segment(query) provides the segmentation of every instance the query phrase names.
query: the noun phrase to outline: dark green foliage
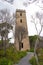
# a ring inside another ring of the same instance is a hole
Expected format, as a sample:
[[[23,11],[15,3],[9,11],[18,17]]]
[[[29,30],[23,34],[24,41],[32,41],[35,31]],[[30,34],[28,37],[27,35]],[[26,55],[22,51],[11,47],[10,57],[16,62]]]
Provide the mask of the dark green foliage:
[[[0,55],[1,57],[4,56],[4,50],[2,49],[0,49]]]
[[[9,48],[6,49],[6,56],[5,56],[5,61],[3,61],[3,58],[4,58],[4,50],[2,50],[0,51],[0,56],[1,57],[0,60],[2,60],[2,61],[0,61],[0,64],[1,62],[3,63],[3,65],[5,65],[5,64],[7,65],[9,64],[9,65],[12,65],[10,64],[11,62],[15,64],[15,63],[18,63],[21,58],[23,58],[24,56],[26,56],[27,53],[26,53],[26,51],[18,51],[15,48],[14,45],[10,46]],[[6,64],[7,62],[8,64]],[[5,64],[4,63],[5,63]]]
[[[30,50],[30,52],[34,52],[34,48],[30,48],[29,52]]]
[[[12,65],[14,63],[8,59],[7,60],[4,56],[3,58],[0,58],[0,65]]]
[[[14,54],[15,55],[14,58],[14,63],[20,62],[18,61],[25,56],[26,56],[27,53],[24,51],[19,51]]]
[[[37,65],[37,63],[35,57],[33,57],[28,61],[33,65]]]
[[[34,48],[30,48],[30,50],[25,50],[28,52],[34,52]]]
[[[33,48],[34,48],[35,42],[37,38],[36,34],[35,36],[31,36],[29,37],[30,43],[30,47]]]

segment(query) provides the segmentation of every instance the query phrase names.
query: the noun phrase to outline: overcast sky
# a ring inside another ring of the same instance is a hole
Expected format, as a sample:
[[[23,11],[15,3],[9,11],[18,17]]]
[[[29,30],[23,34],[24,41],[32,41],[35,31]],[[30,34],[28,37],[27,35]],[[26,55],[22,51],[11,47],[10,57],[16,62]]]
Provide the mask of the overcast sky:
[[[43,13],[43,0],[37,0],[37,2],[33,2],[33,1],[36,1],[36,0],[14,0],[14,1],[13,0],[0,0],[0,9],[4,9],[5,8],[9,9],[11,11],[11,13],[16,11],[16,9],[23,9],[23,10],[26,10],[26,19],[27,19],[28,35],[36,35],[37,33],[35,29],[35,27],[33,23],[31,23],[31,15],[33,15],[34,16],[36,12],[42,12]],[[9,34],[9,36],[12,35],[12,33]],[[43,35],[43,31],[41,35]],[[26,3],[23,5],[24,2]],[[29,4],[30,2],[31,4]],[[40,26],[38,26],[40,28]],[[13,1],[13,2],[12,1]],[[28,2],[27,1],[28,1]],[[12,2],[12,3],[11,2]],[[32,2],[33,2],[33,3]],[[25,5],[25,6],[24,6]]]

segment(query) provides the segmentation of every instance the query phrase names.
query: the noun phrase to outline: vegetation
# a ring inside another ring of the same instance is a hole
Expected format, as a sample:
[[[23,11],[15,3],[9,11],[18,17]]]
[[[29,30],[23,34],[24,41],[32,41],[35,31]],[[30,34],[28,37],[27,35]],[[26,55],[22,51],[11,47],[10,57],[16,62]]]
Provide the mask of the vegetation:
[[[33,57],[28,61],[33,65],[37,65],[37,63],[35,57]]]
[[[2,45],[1,43],[0,46],[0,47],[4,47],[4,51],[6,55],[6,48],[8,45],[7,46],[8,42],[8,35],[9,31],[13,29],[13,27],[11,23],[12,22],[13,24],[14,19],[13,15],[11,15],[9,11],[7,9],[4,9],[0,10],[0,23],[1,21],[0,26],[0,34],[2,42],[1,40]],[[6,40],[7,40],[7,41],[6,42]]]
[[[38,58],[40,65],[43,65],[43,48],[40,48],[36,50],[36,51]]]
[[[14,63],[15,64],[16,63],[23,57],[27,54],[26,51],[17,51],[14,46],[15,45],[9,45],[8,35],[9,31],[13,29],[13,25],[12,27],[13,24],[14,26],[15,16],[14,14],[11,15],[9,11],[6,10],[8,9],[3,9],[5,10],[0,10],[0,23],[1,21],[0,26],[0,34],[1,38],[0,45],[0,65],[12,65]],[[22,31],[24,31],[22,33],[20,32],[21,35],[21,40],[19,36],[20,43],[22,40],[22,38],[24,38],[26,34],[27,33],[24,28],[19,28],[20,31]],[[16,34],[18,36],[20,34]],[[17,32],[18,33],[19,31]],[[25,32],[25,35],[24,34]]]
[[[31,36],[29,37],[30,43],[30,47],[33,48],[34,48],[35,42],[37,38],[37,35],[33,36]]]
[[[2,43],[1,39],[0,41],[0,45]]]
[[[13,62],[14,64],[19,62],[19,60],[25,56],[26,56],[27,52],[26,54],[26,51],[18,51],[13,47],[15,46],[10,46],[10,47],[6,49],[6,56],[4,56],[4,51],[5,50],[1,49],[0,54],[0,65],[13,65]]]
[[[0,65],[12,65],[14,63],[8,59],[7,59],[4,57],[0,59]]]
[[[40,65],[43,65],[43,48],[38,48],[37,47],[36,52],[38,59],[38,61]],[[35,42],[37,38],[36,34],[35,36],[30,36],[29,38],[30,40],[30,44],[31,50],[34,49]],[[36,62],[37,64],[35,57],[34,57],[30,59],[30,63],[33,65],[37,65]]]
[[[43,65],[43,48],[37,49],[37,53],[36,51],[38,58],[39,64],[42,65]],[[35,57],[33,57],[28,61],[33,65],[37,65],[37,63]]]
[[[34,48],[30,48],[29,52],[34,52]]]

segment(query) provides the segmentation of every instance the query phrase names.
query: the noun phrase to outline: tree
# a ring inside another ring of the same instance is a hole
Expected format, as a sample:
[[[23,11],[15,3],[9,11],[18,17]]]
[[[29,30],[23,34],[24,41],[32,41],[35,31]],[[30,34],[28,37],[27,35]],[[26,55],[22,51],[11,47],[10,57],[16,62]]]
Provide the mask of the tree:
[[[37,39],[35,43],[34,52],[36,59],[38,65],[39,65],[37,56],[36,51],[37,47],[40,37],[40,35],[43,29],[43,13],[41,13],[37,12],[36,15],[36,17],[33,17],[32,15],[32,23],[34,23],[36,31],[37,31],[37,36],[38,34]],[[38,31],[37,25],[38,21],[35,22],[35,18],[37,20],[38,18],[40,26],[40,30]]]
[[[35,3],[35,5],[42,9],[41,10],[43,10],[43,0],[26,0],[23,2],[23,4],[26,8],[27,6],[32,4]],[[41,2],[41,3],[40,3]],[[40,4],[39,3],[40,3]]]
[[[24,1],[23,5],[26,6],[27,6],[34,3],[39,3],[39,0],[28,0]]]
[[[5,1],[11,4],[12,4],[14,0],[3,0]]]
[[[22,40],[26,37],[27,33],[27,29],[26,31],[25,27],[19,26],[17,28],[16,26],[15,33],[15,40],[17,37],[19,44],[19,48],[21,51],[21,46]]]
[[[0,34],[2,38],[2,46],[4,43],[4,50],[6,50],[6,45],[8,44],[7,40],[8,42],[8,36],[9,30],[13,29],[13,26],[14,22],[13,24],[14,20],[14,13],[12,16],[7,9],[4,10],[0,10]],[[4,42],[3,40],[4,38]]]
[[[36,39],[37,39],[37,35],[33,35],[35,36],[29,36],[30,43],[30,47],[33,48],[34,48]]]

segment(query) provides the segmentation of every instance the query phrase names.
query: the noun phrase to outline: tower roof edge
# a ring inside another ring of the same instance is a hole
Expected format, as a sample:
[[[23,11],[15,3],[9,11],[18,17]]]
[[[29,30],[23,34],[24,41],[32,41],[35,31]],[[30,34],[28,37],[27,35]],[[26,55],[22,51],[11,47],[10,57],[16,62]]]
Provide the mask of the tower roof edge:
[[[16,12],[27,12],[25,10],[17,9],[16,8]]]

